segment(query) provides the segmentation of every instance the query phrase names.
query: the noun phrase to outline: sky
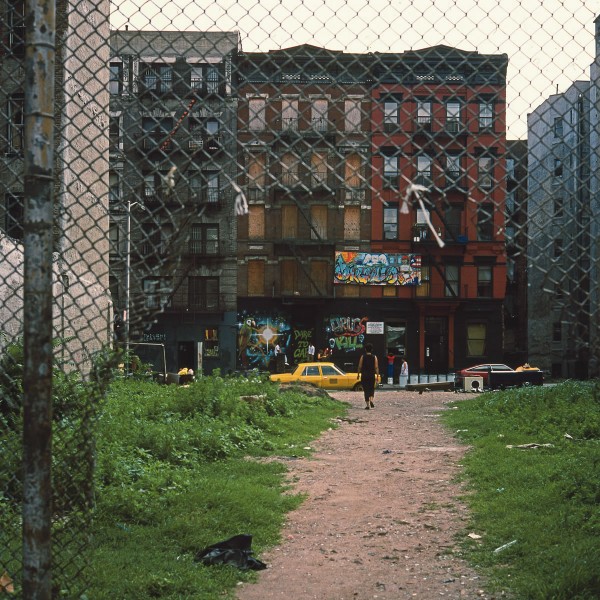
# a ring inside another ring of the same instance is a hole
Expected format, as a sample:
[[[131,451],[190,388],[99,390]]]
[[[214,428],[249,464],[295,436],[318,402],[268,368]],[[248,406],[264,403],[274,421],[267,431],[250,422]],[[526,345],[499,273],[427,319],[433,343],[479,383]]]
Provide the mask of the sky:
[[[507,54],[509,58],[507,82],[508,139],[526,138],[526,115],[552,94],[565,91],[575,80],[589,80],[589,69],[594,53],[594,20],[600,13],[600,0],[428,0],[220,0],[112,0],[111,27],[122,30],[127,23],[130,30],[239,31],[244,51],[267,51],[306,43],[347,52],[401,52],[443,44],[465,50],[474,50],[484,54]]]

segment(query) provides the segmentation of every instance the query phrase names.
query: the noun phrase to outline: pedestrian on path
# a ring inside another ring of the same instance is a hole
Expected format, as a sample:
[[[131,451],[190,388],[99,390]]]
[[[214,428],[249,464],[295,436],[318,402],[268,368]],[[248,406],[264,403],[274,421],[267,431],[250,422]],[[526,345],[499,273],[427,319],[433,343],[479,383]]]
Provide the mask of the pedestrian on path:
[[[357,379],[361,379],[365,402],[366,404],[365,409],[374,408],[374,403],[375,383],[376,379],[379,375],[379,369],[377,356],[372,353],[373,348],[370,342],[365,345],[365,353],[360,357],[357,372]]]

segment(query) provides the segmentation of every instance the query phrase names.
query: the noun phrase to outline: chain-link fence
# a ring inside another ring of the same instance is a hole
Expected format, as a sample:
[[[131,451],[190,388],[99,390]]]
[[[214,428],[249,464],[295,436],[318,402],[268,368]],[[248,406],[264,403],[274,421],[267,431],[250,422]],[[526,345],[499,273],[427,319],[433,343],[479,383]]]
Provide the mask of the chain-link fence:
[[[155,3],[6,0],[2,5],[0,55],[0,300],[0,594],[27,598],[82,597],[86,590],[85,568],[94,503],[94,427],[105,389],[114,377],[126,377],[142,368],[159,383],[176,382],[182,367],[200,374],[284,368],[274,359],[277,345],[292,364],[308,359],[308,346],[327,350],[338,367],[353,367],[367,338],[381,357],[407,358],[413,377],[438,378],[470,364],[504,362],[512,366],[528,362],[555,378],[598,376],[597,227],[599,133],[598,6],[576,2],[422,2],[374,1]]]

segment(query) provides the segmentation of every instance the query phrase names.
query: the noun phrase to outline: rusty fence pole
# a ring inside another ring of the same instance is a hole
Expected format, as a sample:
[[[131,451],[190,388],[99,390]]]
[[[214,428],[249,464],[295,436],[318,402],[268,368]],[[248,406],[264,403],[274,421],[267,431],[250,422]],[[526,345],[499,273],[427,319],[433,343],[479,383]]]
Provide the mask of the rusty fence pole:
[[[24,162],[24,197],[25,205],[24,228],[24,380],[23,473],[24,484],[23,515],[23,597],[29,600],[51,600],[51,533],[52,499],[51,475],[52,417],[52,280],[54,155],[55,0],[26,0],[25,10]]]

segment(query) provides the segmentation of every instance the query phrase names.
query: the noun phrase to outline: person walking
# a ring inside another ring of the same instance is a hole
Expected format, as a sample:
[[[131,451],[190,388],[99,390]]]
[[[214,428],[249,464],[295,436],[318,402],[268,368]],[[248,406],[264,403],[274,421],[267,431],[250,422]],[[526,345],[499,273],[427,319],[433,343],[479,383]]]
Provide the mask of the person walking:
[[[311,342],[308,347],[308,353],[307,351],[308,357],[308,362],[313,362],[315,358],[315,347],[312,342]]]
[[[370,342],[365,345],[365,353],[360,357],[358,367],[357,379],[361,379],[365,402],[366,403],[365,410],[369,410],[370,408],[374,408],[374,396],[376,379],[379,375],[378,359],[372,352],[373,348]]]
[[[400,386],[401,388],[405,388],[408,382],[409,371],[409,367],[407,362],[406,357],[403,357],[402,362],[400,374]]]

